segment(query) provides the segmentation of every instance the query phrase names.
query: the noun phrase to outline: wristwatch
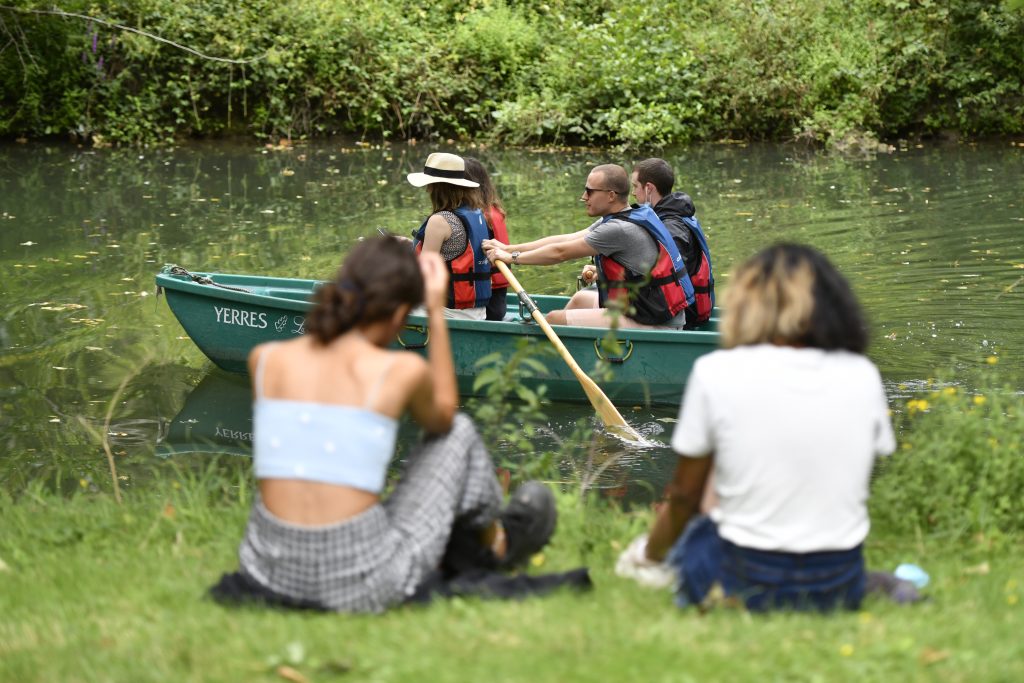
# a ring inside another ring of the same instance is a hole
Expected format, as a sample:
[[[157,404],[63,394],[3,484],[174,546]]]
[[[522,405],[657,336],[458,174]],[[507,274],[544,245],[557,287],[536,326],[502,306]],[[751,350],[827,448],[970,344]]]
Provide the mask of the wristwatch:
[[[511,260],[513,264],[518,265],[519,261],[518,260],[521,252],[519,251],[514,251],[512,252],[511,253]]]

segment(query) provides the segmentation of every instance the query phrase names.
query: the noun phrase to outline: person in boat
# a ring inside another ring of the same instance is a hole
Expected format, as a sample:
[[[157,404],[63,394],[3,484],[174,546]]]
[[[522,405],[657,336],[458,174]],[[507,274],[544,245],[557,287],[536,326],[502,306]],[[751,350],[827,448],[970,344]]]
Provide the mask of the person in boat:
[[[469,417],[457,411],[458,395],[444,310],[449,291],[444,261],[432,251],[415,255],[400,237],[374,237],[355,244],[333,281],[318,289],[301,338],[257,346],[248,357],[254,397],[253,459],[258,491],[239,552],[240,576],[247,590],[275,604],[350,612],[377,612],[406,601],[443,561],[454,529],[497,567],[518,567],[545,544],[556,526],[553,493],[538,481],[523,484],[504,508],[494,466]],[[408,455],[406,466],[392,492],[382,499],[388,464],[394,453],[399,418],[408,413],[427,435]],[[388,350],[412,309],[425,302],[431,333],[427,360],[412,352]]]
[[[432,213],[412,236],[416,251],[436,252],[442,256],[449,275],[449,289],[444,313],[446,317],[476,320],[485,320],[487,306],[491,298],[491,265],[484,253],[482,244],[489,236],[489,228],[483,212],[485,208],[477,183],[466,176],[464,158],[448,153],[433,153],[428,156],[422,172],[415,172],[407,175],[408,182],[416,187],[426,187],[432,204]]]
[[[870,528],[867,503],[870,476],[876,457],[893,453],[895,442],[879,371],[864,354],[868,338],[862,312],[847,282],[821,253],[805,245],[783,244],[766,249],[741,265],[730,279],[720,326],[723,348],[697,360],[688,379],[671,447],[681,456],[649,534],[630,545],[637,565],[666,562],[678,577],[677,604],[707,606],[720,597],[754,610],[858,608],[867,586],[862,546]],[[709,516],[696,515],[708,487],[714,488]]]
[[[494,185],[485,167],[478,159],[471,157],[464,157],[466,177],[478,184],[485,218],[489,227],[489,237],[503,243],[508,243],[509,239],[505,211]],[[491,275],[491,295],[486,308],[486,319],[499,321],[504,319],[507,309],[507,294],[509,283],[503,274],[494,268]]]
[[[597,276],[597,296],[586,295],[574,296],[565,309],[548,312],[547,319],[553,324],[581,326],[682,329],[685,325],[685,307],[694,302],[694,293],[682,259],[668,230],[649,206],[631,207],[628,202],[630,182],[624,168],[618,165],[607,164],[595,167],[589,174],[580,200],[585,203],[587,215],[597,219],[582,231],[545,237],[525,244],[506,245],[497,240],[487,240],[484,245],[488,258],[518,265],[549,265],[584,257],[593,257]]]
[[[695,294],[694,303],[688,306],[686,311],[687,329],[696,329],[710,319],[715,300],[714,282],[711,256],[705,234],[696,215],[695,207],[690,196],[683,192],[673,192],[675,177],[673,169],[664,159],[650,157],[635,164],[631,174],[631,191],[638,204],[649,204],[669,231],[684,261]]]

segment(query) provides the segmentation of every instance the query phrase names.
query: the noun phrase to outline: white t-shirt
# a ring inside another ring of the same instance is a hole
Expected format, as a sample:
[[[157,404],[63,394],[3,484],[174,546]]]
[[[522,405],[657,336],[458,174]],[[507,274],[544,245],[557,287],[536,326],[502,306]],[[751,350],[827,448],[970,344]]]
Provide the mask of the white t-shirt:
[[[853,548],[866,538],[869,528],[867,504],[870,474],[875,456],[892,454],[896,444],[878,369],[865,357],[851,352],[777,346],[767,344],[716,351],[698,359],[689,378],[671,446],[683,457],[714,456],[714,487],[720,501],[711,513],[722,537],[738,545],[754,549],[800,553]]]

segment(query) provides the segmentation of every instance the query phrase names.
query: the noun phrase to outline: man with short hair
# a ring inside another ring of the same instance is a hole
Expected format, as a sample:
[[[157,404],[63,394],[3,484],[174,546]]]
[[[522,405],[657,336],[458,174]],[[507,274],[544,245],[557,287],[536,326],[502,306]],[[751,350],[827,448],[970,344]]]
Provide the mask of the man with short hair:
[[[639,204],[649,204],[670,232],[683,259],[695,292],[695,302],[687,308],[687,328],[695,327],[709,320],[714,304],[714,284],[710,254],[703,231],[696,217],[694,204],[688,194],[681,192],[673,192],[675,177],[672,167],[664,160],[659,158],[649,158],[635,164],[631,176],[631,190]]]
[[[549,312],[546,319],[553,324],[604,327],[611,326],[643,328],[682,328],[685,323],[684,307],[694,299],[682,258],[670,234],[649,206],[629,207],[629,178],[621,166],[608,164],[595,167],[588,176],[581,201],[585,202],[587,214],[598,219],[586,229],[573,233],[550,236],[524,244],[505,245],[495,240],[486,240],[483,247],[489,259],[520,265],[551,265],[582,257],[594,257],[598,286],[597,293],[577,293],[565,309]],[[618,308],[620,313],[608,312],[609,303]]]

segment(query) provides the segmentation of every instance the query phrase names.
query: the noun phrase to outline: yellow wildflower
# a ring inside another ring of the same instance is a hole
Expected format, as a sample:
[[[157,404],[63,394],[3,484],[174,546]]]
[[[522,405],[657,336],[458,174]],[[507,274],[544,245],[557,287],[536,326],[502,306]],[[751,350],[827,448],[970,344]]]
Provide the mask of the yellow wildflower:
[[[983,395],[975,395],[972,400],[975,406],[980,406],[986,404],[987,398]]]
[[[986,363],[990,365],[994,365],[998,363],[999,359],[998,357],[993,355],[986,358]]]
[[[854,648],[852,644],[845,643],[841,646],[839,650],[840,654],[844,657],[848,657],[852,656],[854,652]]]
[[[924,399],[913,399],[907,402],[907,407],[909,414],[913,415],[917,412],[923,412],[928,410],[929,406],[929,402]]]
[[[953,386],[948,386],[943,389],[942,392],[943,395],[948,397],[951,396],[955,396],[957,393],[957,388]]]

